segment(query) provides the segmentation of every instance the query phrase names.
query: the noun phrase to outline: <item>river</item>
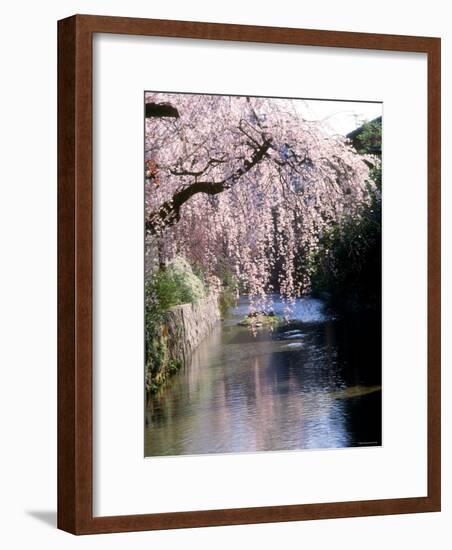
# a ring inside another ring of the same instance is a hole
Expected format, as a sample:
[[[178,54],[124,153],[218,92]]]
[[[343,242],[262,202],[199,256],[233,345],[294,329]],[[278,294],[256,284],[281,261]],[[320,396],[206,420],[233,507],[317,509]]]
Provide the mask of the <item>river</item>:
[[[203,341],[193,354],[190,363],[173,376],[160,393],[150,398],[145,411],[145,456],[161,456],[353,447],[381,445],[381,336],[379,320],[361,314],[343,320],[326,313],[322,301],[312,298],[299,299],[290,315],[290,323],[274,330],[260,327],[255,335],[247,328],[236,324],[247,314],[247,297],[241,297],[239,302]],[[284,305],[276,295],[273,308],[276,314],[284,314]]]

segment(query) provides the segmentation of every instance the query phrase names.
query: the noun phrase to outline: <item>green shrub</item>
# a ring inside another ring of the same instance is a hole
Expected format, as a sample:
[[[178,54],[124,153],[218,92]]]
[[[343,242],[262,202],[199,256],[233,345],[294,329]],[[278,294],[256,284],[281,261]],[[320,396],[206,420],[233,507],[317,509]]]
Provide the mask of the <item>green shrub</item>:
[[[156,272],[153,277],[145,282],[145,340],[146,362],[146,385],[149,392],[155,392],[167,376],[177,371],[181,365],[169,358],[166,339],[162,334],[162,327],[164,312],[174,306],[187,303],[194,303],[206,297],[205,285],[201,279],[193,273],[189,263],[183,258],[177,257],[164,269]]]
[[[165,269],[158,272],[154,277],[154,281],[156,296],[162,312],[176,305],[187,303],[195,303],[206,297],[206,293],[204,283],[199,277],[194,274],[190,265],[183,257],[177,257],[171,261]]]
[[[372,310],[377,312],[381,310],[381,272],[382,268],[381,215],[381,196],[382,166],[380,161],[371,166],[370,178],[376,185],[377,191],[372,194],[372,202],[367,206],[363,206],[359,217],[349,219],[341,225],[332,226],[324,234],[317,252],[308,259],[313,269],[312,285],[314,292],[326,293],[327,300],[334,308],[345,311]],[[380,158],[382,134],[382,119],[380,118],[367,122],[347,137],[352,137],[352,141],[358,152],[366,154],[374,154],[376,158]]]
[[[218,303],[221,315],[224,316],[228,310],[236,305],[237,301],[237,292],[236,287],[227,286],[223,286],[220,294]]]
[[[219,267],[217,275],[221,281],[221,290],[218,303],[221,315],[224,316],[230,308],[234,307],[237,303],[239,286],[236,276],[232,272],[226,262],[219,262]]]

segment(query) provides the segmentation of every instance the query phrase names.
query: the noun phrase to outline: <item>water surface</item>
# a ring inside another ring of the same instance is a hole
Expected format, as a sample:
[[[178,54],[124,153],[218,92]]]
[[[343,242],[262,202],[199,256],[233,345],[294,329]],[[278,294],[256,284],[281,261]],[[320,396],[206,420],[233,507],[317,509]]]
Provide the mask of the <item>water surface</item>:
[[[254,336],[249,328],[236,325],[247,313],[247,299],[242,297],[238,305],[208,335],[193,354],[189,365],[173,376],[159,394],[150,398],[146,406],[145,439],[145,456],[180,455],[372,446],[381,445],[381,337],[379,320],[362,315],[343,320],[325,313],[322,301],[311,298],[296,301],[289,324],[274,330],[260,328]],[[278,297],[273,297],[275,314],[284,314],[284,305]]]

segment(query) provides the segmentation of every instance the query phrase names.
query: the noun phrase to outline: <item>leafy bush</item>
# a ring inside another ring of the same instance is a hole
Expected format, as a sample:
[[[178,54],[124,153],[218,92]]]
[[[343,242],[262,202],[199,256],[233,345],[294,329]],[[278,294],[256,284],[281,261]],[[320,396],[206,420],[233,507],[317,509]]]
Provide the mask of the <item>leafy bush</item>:
[[[224,316],[228,310],[236,305],[238,296],[237,295],[237,288],[229,286],[223,286],[220,294],[218,303],[221,315]]]
[[[234,307],[237,303],[239,292],[239,285],[237,279],[227,266],[222,266],[221,272],[219,274],[221,281],[221,290],[218,302],[221,315],[224,316],[230,308]]]
[[[380,117],[372,121],[365,121],[362,126],[358,130],[353,142],[358,152],[366,154],[369,153],[381,152],[382,132],[382,119]]]
[[[166,371],[170,374],[178,370],[180,364],[174,362],[168,356],[166,340],[162,335],[162,325],[164,312],[174,306],[187,303],[194,303],[206,297],[205,285],[201,279],[193,273],[189,263],[183,258],[177,257],[163,270],[159,270],[145,284],[145,331],[146,353],[146,380],[148,391],[155,392],[158,388],[158,381]]]
[[[373,194],[372,202],[361,210],[359,218],[347,220],[342,226],[334,225],[324,235],[317,254],[310,259],[314,267],[313,286],[314,291],[325,293],[331,306],[343,311],[372,310],[378,313],[381,309],[381,286],[382,254],[381,231],[381,185],[382,177],[381,162],[376,162],[371,168],[370,176],[377,186],[377,192]],[[354,132],[353,141],[359,153],[370,154],[381,150],[382,122],[381,117],[370,122],[366,122]],[[376,158],[380,158],[377,152]]]
[[[160,310],[164,311],[176,305],[187,303],[195,303],[206,297],[206,293],[204,285],[201,279],[194,274],[188,262],[183,257],[177,257],[169,263],[165,270],[157,272],[152,283],[155,290],[155,297],[158,302]]]
[[[371,206],[362,213],[362,217],[357,221],[350,220],[342,227],[335,226],[325,235],[319,252],[315,260],[316,271],[313,277],[313,287],[315,291],[327,293],[328,300],[332,306],[340,310],[379,309],[381,304],[381,201],[376,197]]]

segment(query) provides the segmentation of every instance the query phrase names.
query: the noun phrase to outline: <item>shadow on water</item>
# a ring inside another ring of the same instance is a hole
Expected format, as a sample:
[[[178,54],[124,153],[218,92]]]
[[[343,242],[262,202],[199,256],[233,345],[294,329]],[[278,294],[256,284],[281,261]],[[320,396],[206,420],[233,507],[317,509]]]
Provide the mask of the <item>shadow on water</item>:
[[[287,450],[381,445],[381,333],[379,320],[363,314],[341,319],[325,316],[320,300],[306,299],[296,304],[292,321],[274,331],[262,328],[254,336],[248,328],[237,326],[237,322],[247,313],[247,303],[243,298],[223,323],[219,323],[193,354],[189,365],[173,377],[161,393],[150,400],[146,409],[145,456]],[[275,299],[275,313],[281,314],[285,305]]]

